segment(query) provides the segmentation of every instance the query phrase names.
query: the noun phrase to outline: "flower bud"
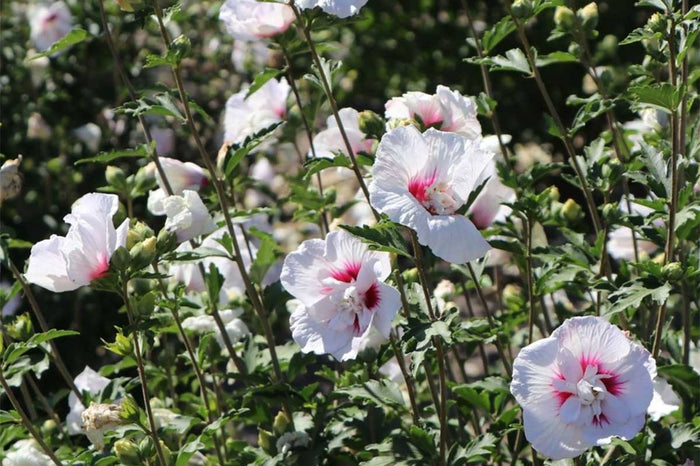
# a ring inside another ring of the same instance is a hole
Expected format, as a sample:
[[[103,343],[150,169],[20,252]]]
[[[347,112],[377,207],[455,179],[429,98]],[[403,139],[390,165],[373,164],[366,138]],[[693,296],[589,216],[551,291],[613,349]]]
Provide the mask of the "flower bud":
[[[503,292],[503,300],[508,308],[517,308],[521,307],[524,303],[523,291],[521,287],[513,284],[509,284],[504,287]]]
[[[47,419],[42,425],[40,430],[43,437],[50,437],[57,433],[58,432],[58,428],[56,422],[52,419]]]
[[[557,186],[551,186],[549,189],[548,196],[550,200],[554,202],[559,201],[560,197],[560,194]]]
[[[138,243],[150,237],[154,236],[154,232],[149,226],[144,223],[139,221],[129,228],[127,235],[127,241],[126,246],[129,250],[133,247]]]
[[[124,172],[121,168],[114,166],[107,166],[105,170],[105,178],[108,184],[113,187],[119,190],[123,190],[126,186],[126,176]]]
[[[131,268],[134,270],[139,270],[146,267],[152,263],[156,256],[156,247],[157,241],[155,237],[150,237],[134,246],[129,253],[131,257]]]
[[[554,18],[555,24],[560,27],[564,29],[568,29],[572,27],[574,23],[574,13],[569,7],[560,6],[555,9]]]
[[[276,434],[280,435],[284,433],[286,429],[289,424],[289,418],[283,411],[279,411],[274,420],[273,425],[273,430]]]
[[[120,417],[128,423],[137,424],[140,422],[140,409],[137,404],[133,397],[127,395],[122,402],[121,407]]]
[[[564,218],[571,222],[573,222],[581,218],[583,213],[580,205],[576,203],[573,199],[569,199],[563,204],[561,212]]]
[[[369,136],[379,139],[385,133],[385,123],[383,118],[377,114],[369,110],[366,110],[359,113],[359,127],[362,132]]]
[[[666,17],[662,14],[657,12],[652,15],[647,22],[647,27],[654,32],[659,33],[665,33],[667,29],[668,22]]]
[[[171,45],[171,49],[174,53],[178,64],[182,59],[183,59],[190,55],[191,51],[191,43],[189,38],[183,35],[180,35],[172,41]]]
[[[119,460],[121,464],[128,466],[138,466],[144,464],[139,455],[139,450],[136,444],[126,439],[120,439],[114,443],[113,451]]]
[[[418,280],[418,272],[417,268],[413,267],[415,268],[408,269],[403,272],[402,275],[405,281],[410,282],[414,282]]]
[[[122,333],[120,328],[117,327],[117,332],[115,336],[115,341],[111,343],[106,342],[103,340],[105,344],[105,348],[112,352],[121,356],[131,356],[133,353],[133,344],[131,338],[130,338]]]
[[[120,247],[116,249],[112,256],[110,261],[111,265],[114,269],[118,271],[122,271],[126,270],[129,266],[130,262],[130,255],[128,251],[125,247]],[[128,235],[127,240],[128,242]]]
[[[159,233],[157,237],[156,250],[157,248],[157,254],[161,255],[171,251],[177,247],[178,243],[176,234],[163,228]]]
[[[26,341],[34,334],[32,321],[29,315],[27,313],[17,316],[13,323],[7,327],[7,332],[13,339],[21,341]]]
[[[670,281],[677,281],[681,279],[684,275],[683,270],[681,263],[677,262],[672,262],[665,265],[662,269],[663,276]]]
[[[258,445],[265,451],[269,453],[271,451],[273,435],[268,431],[258,428]]]
[[[529,18],[533,14],[534,10],[533,0],[515,0],[511,6],[511,10],[516,17],[523,19]]]
[[[598,24],[598,8],[596,2],[592,2],[577,11],[577,15],[581,22],[583,27],[588,30],[592,30],[596,28]]]
[[[603,218],[608,224],[613,224],[618,222],[620,218],[620,211],[616,203],[608,203],[603,206],[602,212]]]

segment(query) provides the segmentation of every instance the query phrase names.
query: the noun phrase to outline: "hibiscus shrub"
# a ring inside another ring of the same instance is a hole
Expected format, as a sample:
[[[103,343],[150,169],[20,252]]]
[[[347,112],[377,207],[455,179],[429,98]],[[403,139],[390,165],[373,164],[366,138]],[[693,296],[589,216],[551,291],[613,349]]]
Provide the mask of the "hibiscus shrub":
[[[477,464],[693,464],[700,459],[700,208],[698,100],[700,8],[685,0],[598,1],[524,0],[490,2],[396,2],[385,0],[200,1],[96,0],[2,5],[2,107],[0,347],[0,456],[3,464],[174,465],[201,464],[454,465]]]

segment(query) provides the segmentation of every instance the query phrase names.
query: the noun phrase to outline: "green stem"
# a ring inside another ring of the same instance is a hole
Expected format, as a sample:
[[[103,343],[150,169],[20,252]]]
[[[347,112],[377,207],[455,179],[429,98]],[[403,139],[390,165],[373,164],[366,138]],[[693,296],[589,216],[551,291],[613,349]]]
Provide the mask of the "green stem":
[[[1,366],[0,368],[0,384],[7,395],[10,402],[15,410],[19,415],[24,426],[45,452],[56,465],[61,466],[62,464],[51,449],[45,442],[43,438],[36,430],[11,389],[5,378]]]
[[[145,408],[149,424],[149,434],[152,439],[160,462],[162,466],[167,466],[167,462],[161,447],[157,432],[155,421],[150,404],[150,396],[147,384],[147,380],[139,341],[135,317],[127,291],[128,279],[123,276],[122,281],[121,295],[124,302],[129,322],[132,327],[132,338],[142,393]]]
[[[416,401],[414,383],[411,373],[406,367],[403,351],[402,351],[393,328],[390,337],[390,342],[406,385],[410,403],[412,416],[414,425],[418,426],[420,422],[419,417],[419,409]]]

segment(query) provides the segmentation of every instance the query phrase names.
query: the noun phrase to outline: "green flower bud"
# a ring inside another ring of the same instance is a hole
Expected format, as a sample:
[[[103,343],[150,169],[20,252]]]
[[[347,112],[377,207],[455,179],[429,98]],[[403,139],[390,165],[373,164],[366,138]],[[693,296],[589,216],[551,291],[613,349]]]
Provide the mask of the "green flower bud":
[[[402,274],[403,277],[406,282],[414,282],[418,280],[418,272],[417,268],[412,268],[404,271]]]
[[[138,466],[144,464],[139,455],[139,450],[136,444],[126,439],[121,439],[114,442],[113,451],[119,460],[121,464],[128,466]]]
[[[662,271],[663,275],[667,280],[672,281],[678,281],[683,277],[684,273],[681,263],[677,262],[671,262],[662,267]]]
[[[105,177],[108,184],[113,187],[119,190],[124,190],[126,186],[127,182],[125,173],[121,168],[114,166],[107,166],[105,172]]]
[[[285,433],[286,429],[290,422],[289,418],[283,411],[279,411],[274,420],[273,425],[273,431],[278,435]]]
[[[359,126],[361,131],[367,135],[379,139],[385,132],[386,125],[384,119],[377,114],[369,110],[365,110],[359,114]]]
[[[524,296],[522,288],[513,284],[509,284],[504,287],[503,292],[503,300],[507,308],[512,309],[518,309],[522,307],[525,303]]]
[[[573,222],[581,218],[583,213],[580,205],[576,203],[573,199],[569,199],[563,204],[561,212],[564,218],[571,222]]]
[[[667,29],[668,25],[668,21],[666,17],[661,13],[656,12],[652,15],[647,22],[647,28],[654,32],[659,33],[665,33]]]
[[[129,250],[135,246],[138,243],[150,237],[154,236],[154,232],[149,226],[142,222],[138,221],[132,226],[131,225],[127,234],[127,239],[126,246]]]
[[[41,432],[42,436],[46,437],[50,437],[57,433],[58,429],[57,425],[55,421],[51,419],[45,420],[41,427]]]
[[[182,59],[183,59],[189,56],[191,52],[191,43],[189,38],[183,35],[180,35],[172,41],[171,45],[171,49],[174,53],[178,64]]]
[[[120,328],[117,326],[117,332],[115,336],[115,341],[111,343],[105,342],[103,339],[103,343],[105,343],[105,348],[112,352],[121,356],[129,356],[133,354],[133,346],[132,339],[122,333]]]
[[[560,6],[555,9],[554,18],[555,24],[560,27],[567,30],[571,28],[574,24],[574,20],[575,18],[573,10],[567,7]]]
[[[534,12],[534,5],[532,0],[515,0],[511,6],[511,10],[516,17],[523,19],[529,18]]]
[[[559,201],[560,197],[560,194],[557,186],[550,186],[548,196],[551,201]]]
[[[603,206],[602,213],[604,220],[609,224],[613,224],[618,222],[621,216],[618,207],[616,203],[608,203]]]
[[[110,261],[111,265],[114,269],[118,271],[122,271],[126,270],[129,266],[130,262],[130,255],[128,251],[125,247],[118,247],[115,251],[112,256]],[[127,237],[127,243],[128,241],[128,235]]]
[[[33,326],[31,319],[29,315],[25,313],[20,315],[16,317],[13,323],[7,327],[7,331],[10,336],[15,340],[24,341],[28,340],[34,333]]]
[[[146,267],[152,263],[156,256],[156,247],[157,241],[155,237],[150,237],[134,246],[129,253],[131,257],[131,266],[132,270],[139,270]]]
[[[274,444],[272,443],[273,437],[272,433],[263,429],[259,428],[258,431],[258,445],[265,451],[269,453],[271,452]]]
[[[592,2],[577,11],[577,15],[583,26],[585,30],[592,30],[596,28],[598,24],[598,17],[599,19],[597,3]]]
[[[138,424],[140,421],[140,409],[137,404],[133,397],[127,395],[122,402],[122,406],[121,410],[120,417],[128,423],[134,424]],[[147,438],[143,440],[149,440]]]
[[[171,251],[175,249],[178,245],[177,238],[174,232],[169,231],[164,228],[158,233],[157,239],[157,254],[161,255]]]

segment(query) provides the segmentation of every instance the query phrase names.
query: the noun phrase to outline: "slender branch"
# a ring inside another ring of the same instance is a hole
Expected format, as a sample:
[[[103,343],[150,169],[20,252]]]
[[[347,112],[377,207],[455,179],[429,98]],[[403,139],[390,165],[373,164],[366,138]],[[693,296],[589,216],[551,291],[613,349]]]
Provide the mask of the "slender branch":
[[[99,0],[98,3],[102,24],[107,42],[109,48],[114,60],[115,67],[128,90],[130,97],[135,102],[139,97],[125,71],[112,38],[104,8],[103,0]],[[143,116],[139,114],[137,117],[145,136],[150,157],[154,164],[163,184],[163,186],[168,195],[173,195],[173,191],[162,166],[154,144],[152,136]]]
[[[280,42],[279,44],[286,62],[288,80],[296,101],[309,143],[310,149],[315,160],[317,156],[313,140],[313,133],[310,125],[306,118],[300,94],[294,78],[292,66],[292,60],[286,47]],[[322,208],[320,213],[322,232],[324,237],[330,230],[325,208]],[[321,177],[320,172],[316,172],[316,177],[320,194],[323,199],[324,196],[324,189]]]
[[[585,197],[588,209],[592,219],[594,228],[596,235],[601,229],[601,222],[592,193],[586,180],[585,175],[576,158],[576,152],[566,127],[563,123],[543,80],[533,55],[531,46],[523,25],[519,18],[511,11],[511,0],[506,0],[508,11],[517,29],[518,36],[525,54],[534,79],[546,105],[557,127],[560,132],[572,165],[575,171]]]
[[[50,330],[37,301],[30,287],[22,275],[11,260],[8,258],[9,267],[16,280],[19,282],[29,303],[33,315],[39,324],[41,331],[45,333]],[[76,386],[68,371],[55,343],[53,340],[49,340],[50,350],[49,355],[56,365],[62,377],[72,391],[84,405],[85,399],[80,391]]]
[[[217,197],[222,209],[222,213],[233,245],[236,263],[253,307],[261,320],[268,345],[277,382],[284,379],[278,359],[274,338],[269,321],[269,317],[257,290],[253,284],[243,262],[240,245],[236,236],[233,223],[230,214],[224,187],[214,164],[199,136],[192,114],[181,76],[179,64],[172,67],[172,74],[176,84],[187,122],[201,157],[207,169],[211,174]],[[163,41],[168,50],[170,47],[170,39],[165,28],[158,0],[154,0],[155,13]]]
[[[466,263],[472,280],[475,286],[475,288],[484,308],[490,327],[494,330],[496,329],[495,322],[490,310],[475,272],[471,263]],[[505,370],[509,377],[512,375],[512,367],[506,356],[500,340],[497,335],[494,343]]]
[[[414,383],[413,378],[410,372],[406,367],[403,351],[401,349],[400,345],[397,341],[396,335],[393,328],[390,337],[390,342],[406,385],[410,403],[413,423],[418,426],[420,421],[419,416],[419,409],[416,400]]]
[[[528,216],[526,220],[526,261],[527,281],[529,305],[528,320],[528,342],[533,343],[534,318],[535,312],[535,306],[532,263],[532,219]]]
[[[474,319],[475,315],[465,280],[462,278],[461,282],[463,293],[466,303],[468,313],[470,318]],[[478,341],[478,347],[484,371],[484,375],[489,376],[488,360],[484,346],[483,341]]]
[[[41,435],[37,431],[33,425],[17,399],[5,378],[1,366],[0,368],[0,384],[7,395],[10,402],[15,410],[19,414],[24,426],[34,438],[44,451],[56,465],[60,466],[63,464],[56,456],[53,451],[45,442]]]
[[[317,68],[320,80],[343,140],[354,171],[367,202],[371,206],[369,192],[361,172],[351,145],[342,121],[339,114],[338,106],[330,87],[329,79],[326,74],[308,28],[306,26],[298,9],[294,4],[294,0],[289,0],[289,5],[294,11],[297,21],[297,27],[301,32],[305,39],[309,48],[313,62]],[[379,219],[378,214],[372,209],[376,218]]]
[[[150,396],[147,384],[147,380],[143,362],[134,313],[131,304],[127,289],[128,279],[123,276],[122,281],[121,295],[124,302],[129,322],[132,327],[132,339],[134,347],[134,353],[136,357],[138,373],[140,378],[140,383],[142,390],[142,394],[144,401],[144,405],[149,423],[149,433],[152,439],[160,462],[162,466],[167,466],[167,462],[164,455],[157,432],[154,416],[150,404]]]

